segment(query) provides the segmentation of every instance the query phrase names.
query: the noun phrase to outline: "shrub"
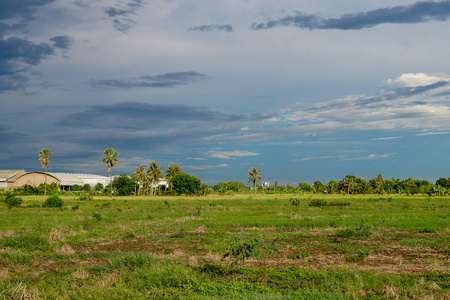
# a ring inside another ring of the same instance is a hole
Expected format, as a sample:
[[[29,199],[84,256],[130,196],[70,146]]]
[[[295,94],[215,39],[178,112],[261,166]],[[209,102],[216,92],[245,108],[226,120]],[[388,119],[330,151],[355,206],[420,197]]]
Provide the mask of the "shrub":
[[[327,202],[325,200],[319,199],[315,199],[311,201],[310,201],[308,205],[309,206],[313,206],[318,207],[327,206]]]
[[[5,193],[2,200],[7,205],[8,209],[12,209],[14,207],[19,206],[22,202],[22,198],[19,197],[15,194],[9,191]]]
[[[42,205],[42,207],[48,207],[52,208],[61,207],[63,206],[63,202],[61,198],[57,195],[52,195],[51,197],[50,195]]]
[[[367,224],[362,220],[361,221],[360,227],[351,229],[339,230],[336,231],[336,236],[341,237],[348,237],[346,238],[355,237],[368,237],[372,235],[373,233],[371,229],[371,226]]]
[[[300,204],[300,199],[298,198],[292,198],[289,200],[292,205],[295,206],[299,206]]]

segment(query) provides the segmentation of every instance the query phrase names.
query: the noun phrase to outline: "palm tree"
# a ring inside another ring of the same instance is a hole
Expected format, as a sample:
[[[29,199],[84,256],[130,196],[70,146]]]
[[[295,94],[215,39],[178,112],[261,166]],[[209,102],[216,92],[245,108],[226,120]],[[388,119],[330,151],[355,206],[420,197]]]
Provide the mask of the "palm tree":
[[[44,196],[46,196],[47,178],[47,166],[49,163],[49,158],[52,154],[48,149],[44,148],[45,149],[41,149],[39,153],[39,161],[42,165],[43,168],[45,168],[45,177],[44,192]]]
[[[164,175],[163,174],[161,167],[156,162],[152,162],[150,165],[148,170],[147,171],[147,175],[150,181],[151,185],[151,194],[154,195],[154,188],[157,182],[159,182],[160,178]]]
[[[112,167],[116,165],[118,161],[118,157],[116,157],[120,154],[113,148],[106,148],[103,153],[104,157],[101,160],[107,164],[107,168],[110,176],[110,195],[112,198]]]
[[[183,173],[181,167],[177,164],[171,164],[173,165],[169,165],[167,170],[165,173],[166,178],[170,185],[171,191],[173,190],[172,180],[175,176]]]
[[[255,195],[256,197],[257,188],[257,184],[259,180],[262,180],[262,178],[260,175],[260,170],[254,167],[251,167],[248,172],[247,175],[249,175],[248,182],[254,185],[255,191]]]
[[[139,184],[139,188],[138,193],[139,197],[141,193],[141,185],[143,188],[146,180],[146,171],[144,166],[142,165],[140,166],[136,166],[136,169],[135,173],[137,177]],[[145,188],[144,191],[145,193]]]

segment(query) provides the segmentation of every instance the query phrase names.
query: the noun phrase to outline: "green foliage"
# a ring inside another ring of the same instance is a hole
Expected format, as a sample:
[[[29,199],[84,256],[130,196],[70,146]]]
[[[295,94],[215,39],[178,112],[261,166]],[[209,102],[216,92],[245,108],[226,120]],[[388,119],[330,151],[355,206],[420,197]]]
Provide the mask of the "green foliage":
[[[1,198],[3,202],[7,205],[8,209],[12,209],[12,208],[20,205],[21,203],[22,205],[22,198],[18,197],[15,193],[8,191],[7,192],[3,194]]]
[[[341,230],[337,230],[336,232],[336,236],[340,237],[353,238],[368,237],[372,235],[373,234],[371,225],[366,224],[362,219],[360,225],[360,226],[356,228]]]
[[[95,191],[100,192],[104,189],[104,187],[102,183],[97,183],[94,188]]]
[[[189,195],[198,194],[201,192],[202,185],[200,179],[192,175],[191,177],[190,175],[183,173],[185,174],[180,174],[176,175],[172,178],[172,182],[173,188],[178,194],[178,195],[183,194]]]
[[[23,234],[14,236],[4,237],[0,240],[0,246],[5,247],[21,250],[27,251],[42,250],[46,250],[49,245],[48,239],[40,234],[35,232],[28,232]]]
[[[52,195],[51,197],[50,195],[42,205],[42,207],[50,208],[54,208],[61,207],[63,206],[63,202],[61,198],[57,195]]]
[[[93,200],[93,195],[89,193],[83,193],[79,195],[78,200],[83,201],[89,200]]]
[[[90,185],[86,183],[87,184],[84,184],[82,188],[84,190],[82,191],[89,192],[91,190],[91,186]]]
[[[134,194],[135,184],[131,178],[129,178],[126,174],[122,174],[118,177],[115,177],[112,184],[113,190],[115,190],[115,195],[120,196],[125,196],[132,195]]]
[[[298,198],[290,198],[289,200],[292,205],[295,206],[299,206],[300,204],[300,199]]]
[[[79,192],[77,191],[82,191],[82,189],[79,185],[75,184],[74,186],[73,184],[70,188],[71,191],[75,191]]]
[[[308,204],[308,206],[320,207],[327,206],[327,201],[326,201],[322,199],[315,199],[311,200]]]

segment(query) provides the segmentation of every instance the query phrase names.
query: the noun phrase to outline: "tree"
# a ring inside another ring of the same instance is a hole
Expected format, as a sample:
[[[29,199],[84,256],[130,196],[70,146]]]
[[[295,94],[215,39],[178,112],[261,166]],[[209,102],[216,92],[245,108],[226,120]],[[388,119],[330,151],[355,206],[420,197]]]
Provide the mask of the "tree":
[[[171,191],[173,190],[173,186],[172,181],[173,177],[177,175],[182,174],[183,172],[181,168],[178,164],[172,164],[170,165],[169,165],[167,170],[165,173],[166,180],[168,181],[170,185]]]
[[[256,197],[257,188],[257,184],[259,180],[262,180],[262,178],[260,175],[260,170],[254,167],[251,167],[248,172],[247,175],[249,175],[248,182],[252,184],[254,186],[255,190],[255,195]]]
[[[333,194],[338,192],[339,190],[339,186],[338,182],[334,181],[335,180],[331,180],[326,184],[325,189],[326,190],[328,194]]]
[[[115,177],[115,178],[112,185],[118,196],[126,196],[131,195],[133,194],[134,184],[133,180],[129,178],[126,174],[122,174],[118,177]]]
[[[325,186],[319,181],[315,181],[313,184],[312,188],[316,194],[320,194],[324,192],[325,188]]]
[[[140,166],[136,166],[136,170],[135,173],[137,177],[139,184],[138,194],[140,197],[141,193],[141,189],[143,189],[145,194],[146,173],[146,171],[144,166],[142,165]]]
[[[347,189],[347,194],[348,194],[352,193],[353,189],[354,188],[356,184],[355,179],[356,181],[356,176],[352,175],[347,175],[340,183],[340,184],[342,187]]]
[[[118,161],[119,161],[117,156],[120,154],[113,148],[106,148],[103,153],[104,157],[102,159],[103,162],[107,164],[107,168],[110,176],[110,197],[112,197],[112,167],[116,165]]]
[[[44,196],[46,196],[47,184],[47,166],[49,163],[49,158],[52,154],[48,149],[44,148],[45,149],[41,149],[39,153],[39,161],[41,164],[44,169],[45,167],[45,182],[44,187],[45,185],[44,192]]]
[[[204,187],[199,179],[193,175],[191,177],[189,174],[183,173],[184,174],[179,174],[173,177],[172,182],[173,180],[173,189],[179,194],[188,194],[186,195],[196,194],[200,193],[204,188]]]
[[[158,187],[156,185],[159,181],[160,179],[163,175],[162,169],[161,169],[160,165],[155,162],[152,162],[150,165],[148,170],[147,171],[147,175],[149,179],[151,186],[151,194],[154,195],[154,187]]]

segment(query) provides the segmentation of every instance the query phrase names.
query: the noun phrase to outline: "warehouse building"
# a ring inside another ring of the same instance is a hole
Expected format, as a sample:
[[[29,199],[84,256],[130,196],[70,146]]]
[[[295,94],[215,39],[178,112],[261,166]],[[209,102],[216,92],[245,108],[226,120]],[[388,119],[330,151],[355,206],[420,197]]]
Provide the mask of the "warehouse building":
[[[77,185],[81,187],[86,184],[89,184],[93,188],[98,182],[105,186],[109,184],[109,178],[101,175],[85,174],[59,173],[49,172],[48,171],[46,180],[47,184],[56,183],[60,188],[60,190],[70,190],[72,186]],[[45,172],[27,172],[24,170],[0,170],[0,188],[12,190],[23,186],[28,185],[35,187],[45,183]]]

